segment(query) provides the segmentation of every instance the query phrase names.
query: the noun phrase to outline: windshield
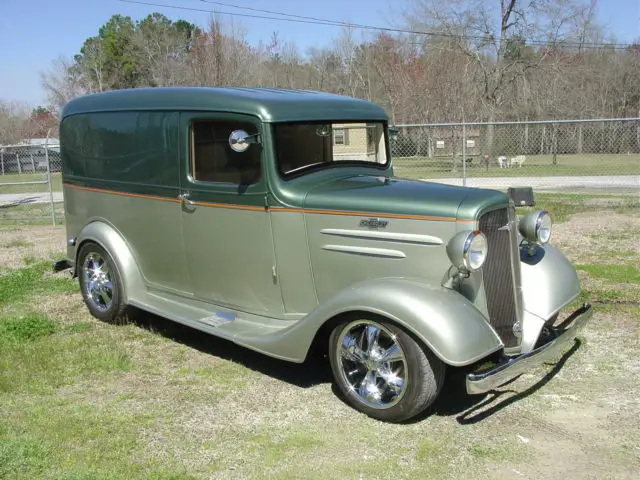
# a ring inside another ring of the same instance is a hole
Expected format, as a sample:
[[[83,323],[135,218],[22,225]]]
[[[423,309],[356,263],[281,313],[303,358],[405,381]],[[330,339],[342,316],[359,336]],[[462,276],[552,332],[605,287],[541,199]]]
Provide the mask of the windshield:
[[[279,169],[284,176],[299,172],[336,165],[369,165],[382,167],[387,165],[386,133],[383,122],[361,122],[309,123],[283,123],[274,125],[276,155]]]

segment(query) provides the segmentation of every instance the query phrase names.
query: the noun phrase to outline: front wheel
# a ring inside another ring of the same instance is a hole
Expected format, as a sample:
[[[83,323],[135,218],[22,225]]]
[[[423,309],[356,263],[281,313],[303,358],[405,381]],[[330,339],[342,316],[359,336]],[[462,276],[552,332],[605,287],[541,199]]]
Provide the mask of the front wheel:
[[[369,416],[383,421],[398,422],[407,420],[428,408],[438,396],[444,380],[445,366],[431,351],[423,347],[401,328],[383,319],[369,318],[365,319],[345,320],[335,327],[330,337],[329,353],[332,370],[336,383],[350,405]]]

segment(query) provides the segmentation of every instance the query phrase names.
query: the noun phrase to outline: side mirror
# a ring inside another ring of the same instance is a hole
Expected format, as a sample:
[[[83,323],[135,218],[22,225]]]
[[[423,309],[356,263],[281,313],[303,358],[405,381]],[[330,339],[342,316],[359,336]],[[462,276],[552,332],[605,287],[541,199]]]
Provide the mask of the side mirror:
[[[256,137],[260,134],[249,135],[246,131],[242,130],[234,130],[229,137],[229,144],[232,149],[237,152],[242,152],[246,151],[251,143],[258,143]]]

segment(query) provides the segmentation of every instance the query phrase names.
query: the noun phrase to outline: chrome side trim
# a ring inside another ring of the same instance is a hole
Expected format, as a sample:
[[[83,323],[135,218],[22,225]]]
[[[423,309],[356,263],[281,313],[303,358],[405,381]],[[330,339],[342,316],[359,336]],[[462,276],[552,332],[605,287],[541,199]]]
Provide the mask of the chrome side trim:
[[[480,394],[490,391],[532,368],[553,358],[571,342],[582,329],[591,317],[593,312],[590,304],[586,303],[577,310],[562,324],[556,328],[557,334],[552,340],[530,352],[509,359],[495,367],[483,372],[476,372],[468,374],[466,380],[466,391],[470,394]],[[572,326],[562,328],[570,322]]]
[[[405,243],[412,243],[426,245],[441,245],[445,242],[441,238],[428,235],[388,232],[341,229],[333,229],[329,228],[320,230],[322,234],[366,239],[395,241]]]
[[[329,245],[331,244],[321,247],[325,250],[356,254],[379,257],[396,258],[407,258],[404,252],[397,250],[379,248],[365,247],[341,245]]]

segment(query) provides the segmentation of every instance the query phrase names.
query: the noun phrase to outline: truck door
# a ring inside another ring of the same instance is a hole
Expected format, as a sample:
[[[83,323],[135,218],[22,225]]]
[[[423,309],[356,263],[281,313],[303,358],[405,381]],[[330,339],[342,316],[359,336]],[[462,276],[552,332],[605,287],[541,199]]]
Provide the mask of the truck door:
[[[255,117],[225,113],[182,113],[181,118],[181,131],[186,141],[182,149],[184,157],[181,163],[181,190],[183,237],[194,297],[219,305],[252,313],[268,315],[283,313],[283,305],[280,288],[275,279],[275,260],[270,215],[265,206],[266,179],[264,175],[262,143],[252,143],[245,152],[236,152],[228,145],[231,132],[241,129],[251,134],[259,133],[260,123]]]

